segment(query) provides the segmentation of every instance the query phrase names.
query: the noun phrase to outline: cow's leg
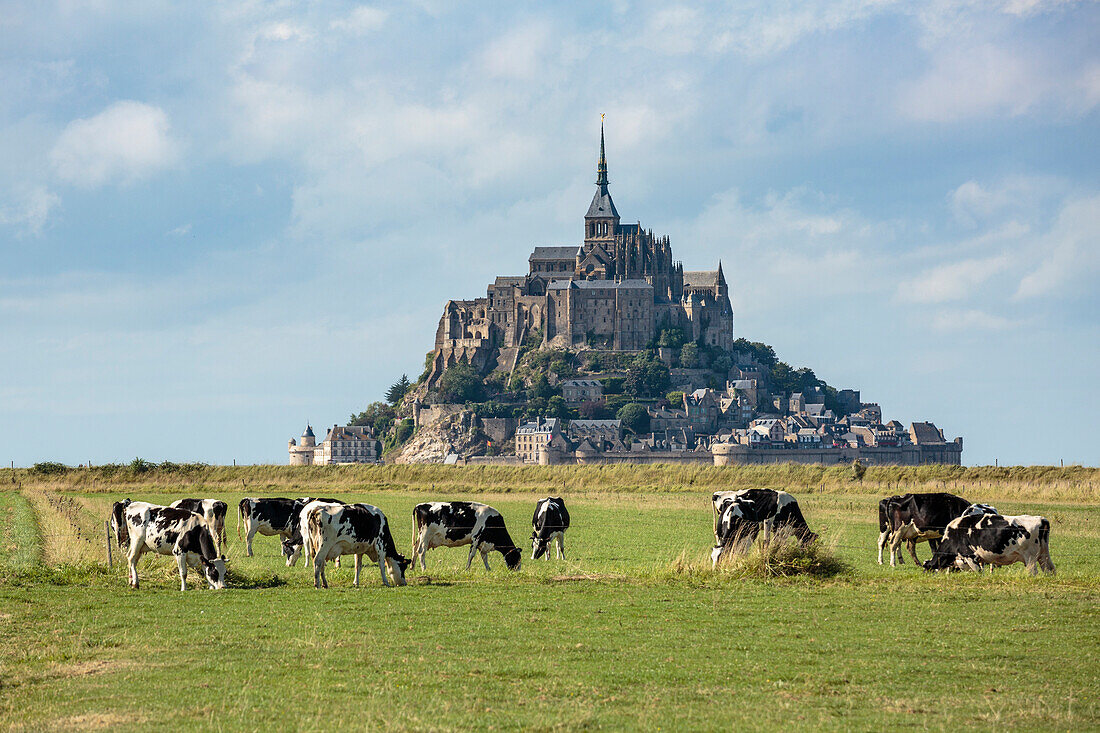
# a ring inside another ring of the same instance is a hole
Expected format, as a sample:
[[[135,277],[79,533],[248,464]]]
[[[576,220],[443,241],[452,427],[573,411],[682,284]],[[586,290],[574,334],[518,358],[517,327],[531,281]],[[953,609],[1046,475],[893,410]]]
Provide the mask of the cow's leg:
[[[877,549],[878,549],[878,564],[883,566],[883,551],[890,536],[889,530],[880,533]]]
[[[490,566],[488,560],[488,550],[484,549],[480,551],[486,571],[490,571]],[[549,555],[549,551],[545,554]]]
[[[131,587],[135,589],[139,588],[139,583],[137,569],[137,563],[142,554],[143,546],[143,540],[139,540],[138,536],[135,534],[131,542],[131,546],[128,554],[129,568],[129,579]]]
[[[471,546],[465,570],[469,571],[473,560],[477,551],[479,542],[475,540],[471,542]]]
[[[426,538],[422,532],[417,537],[417,541],[414,547],[414,561],[418,561],[422,571],[426,570],[426,553],[428,549]]]
[[[891,567],[896,567],[896,561],[900,553],[900,547],[902,540],[900,530],[894,532],[891,538],[890,545],[890,561]]]
[[[384,549],[379,548],[376,553],[383,586],[388,587],[390,586],[387,576],[387,560]],[[395,583],[396,581],[396,575],[395,577]]]
[[[353,584],[357,589],[359,586],[360,574],[362,563],[362,554],[356,554],[354,557],[354,579]]]
[[[319,553],[318,553],[312,557],[312,562],[314,567],[315,583],[315,588],[322,588],[322,582],[324,583],[323,587],[327,588],[327,580],[324,576],[324,564],[323,556]]]
[[[558,535],[557,540],[558,557],[561,561],[565,559],[564,544],[564,532]]]
[[[915,548],[917,543],[916,540],[909,540],[907,543],[907,547],[915,565],[919,566],[920,562],[915,552]]]
[[[1040,568],[1046,573],[1051,574],[1055,573],[1055,567],[1050,557],[1048,545],[1044,544],[1040,551],[1038,559]]]
[[[187,591],[187,586],[186,582],[187,576],[187,567],[186,556],[181,553],[175,555],[177,563],[181,582],[181,591]]]
[[[252,542],[255,535],[258,530],[258,525],[250,519],[246,529],[246,556],[251,557],[253,556]]]

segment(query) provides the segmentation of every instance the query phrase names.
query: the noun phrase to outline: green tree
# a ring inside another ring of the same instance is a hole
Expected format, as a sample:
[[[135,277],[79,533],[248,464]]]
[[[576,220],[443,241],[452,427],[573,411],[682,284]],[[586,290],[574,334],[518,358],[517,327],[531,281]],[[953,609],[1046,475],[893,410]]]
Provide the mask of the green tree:
[[[550,397],[547,401],[547,405],[543,416],[564,419],[569,417],[569,411],[563,397],[557,395]]]
[[[536,398],[541,398],[545,400],[549,399],[555,395],[555,389],[551,387],[545,374],[540,373],[535,376],[529,389],[530,396]]]
[[[446,403],[460,403],[480,401],[482,393],[482,380],[472,366],[464,362],[460,362],[446,370],[440,378],[438,388],[441,400]]]
[[[617,413],[617,418],[622,421],[622,427],[636,434],[649,432],[650,420],[649,412],[645,406],[637,403],[630,403],[623,406]]]
[[[680,351],[680,363],[681,367],[690,369],[698,367],[699,362],[699,348],[695,342],[689,342],[684,344]]]
[[[410,418],[403,418],[398,425],[395,434],[395,440],[398,445],[405,443],[412,435],[414,431],[414,421]]]
[[[678,327],[662,329],[657,341],[657,346],[676,349],[681,347],[687,338],[683,329]]]
[[[853,478],[861,483],[862,482],[867,469],[865,465],[857,458],[853,462],[851,466]]]
[[[672,409],[683,409],[683,404],[684,392],[677,390],[675,391],[671,391],[666,394],[666,399]]]
[[[392,385],[387,391],[385,396],[387,401],[392,405],[396,405],[403,398],[410,388],[411,384],[406,374],[402,374],[401,378]]]
[[[376,434],[380,436],[388,432],[396,418],[396,412],[392,406],[383,402],[374,402],[369,404],[365,410],[357,414],[353,414],[349,417],[348,424],[354,426],[371,426]]]

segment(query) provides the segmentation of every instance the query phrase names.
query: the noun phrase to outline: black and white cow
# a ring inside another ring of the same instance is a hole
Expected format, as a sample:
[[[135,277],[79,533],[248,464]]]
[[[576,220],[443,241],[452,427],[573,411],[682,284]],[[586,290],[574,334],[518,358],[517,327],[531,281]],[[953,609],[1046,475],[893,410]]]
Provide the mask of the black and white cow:
[[[981,570],[983,566],[1002,566],[1022,562],[1033,575],[1037,575],[1038,568],[1051,575],[1056,571],[1049,552],[1050,523],[1045,517],[1024,515],[1016,516],[1004,516],[997,514],[966,514],[955,519],[948,524],[938,548],[923,566],[925,570],[962,569]]]
[[[533,532],[531,536],[533,549],[531,559],[535,560],[544,555],[549,560],[549,546],[552,541],[557,540],[557,552],[558,558],[564,560],[564,535],[570,524],[570,516],[561,497],[546,497],[537,502],[533,517]]]
[[[882,549],[890,542],[890,563],[893,568],[900,557],[900,545],[905,541],[915,564],[920,564],[915,551],[916,542],[928,541],[934,553],[947,524],[964,513],[972,504],[964,498],[949,493],[937,492],[933,493],[909,493],[880,501],[880,512],[879,563],[882,564]]]
[[[406,585],[404,574],[411,561],[397,551],[386,517],[377,507],[365,504],[342,505],[312,501],[305,511],[308,543],[313,551],[315,587],[328,587],[325,566],[326,562],[342,555],[355,555],[354,585],[358,587],[363,555],[379,565],[383,585],[388,586],[387,567],[397,585]]]
[[[237,534],[240,540],[242,519],[245,526],[246,556],[253,557],[252,540],[257,533],[267,536],[280,536],[282,540],[282,552],[289,566],[293,566],[301,550],[300,517],[301,511],[311,498],[291,499],[287,498],[270,497],[266,498],[245,498],[239,502]]]
[[[764,530],[764,543],[768,542],[777,530],[786,529],[804,545],[810,544],[818,539],[818,535],[810,530],[795,498],[790,493],[769,489],[749,489],[732,492],[716,492],[711,499],[719,515],[715,529],[715,545],[712,550],[712,564],[716,566],[722,557],[742,544],[749,545],[755,540],[761,528]]]
[[[425,558],[427,550],[439,547],[455,547],[470,544],[471,548],[466,567],[468,571],[476,553],[480,551],[485,567],[489,571],[488,552],[495,550],[501,553],[509,570],[516,570],[520,567],[522,553],[512,540],[506,528],[502,515],[490,506],[476,502],[457,501],[423,503],[416,505],[413,510],[414,522],[413,557],[419,559],[421,569],[426,569]]]
[[[219,551],[223,551],[225,545],[227,541],[225,526],[225,522],[228,506],[225,502],[214,499],[198,499],[188,498],[178,500],[172,503],[169,507],[184,509],[201,515],[210,525],[217,541]]]
[[[308,532],[307,517],[309,510],[316,506],[341,506],[345,504],[338,500],[327,498],[304,497],[296,500],[297,517],[292,531],[282,542],[282,551],[286,559],[286,565],[291,568],[304,551],[308,563],[312,563],[315,555],[315,549],[310,542],[311,538]],[[340,568],[340,557],[336,555],[335,562],[336,566]]]
[[[128,551],[130,585],[135,589],[139,587],[137,563],[143,553],[147,551],[176,557],[182,590],[187,590],[187,566],[200,569],[211,589],[225,589],[226,563],[224,556],[218,556],[213,532],[202,516],[183,509],[161,506],[143,502],[134,502],[127,500],[113,504],[111,519],[119,547]]]

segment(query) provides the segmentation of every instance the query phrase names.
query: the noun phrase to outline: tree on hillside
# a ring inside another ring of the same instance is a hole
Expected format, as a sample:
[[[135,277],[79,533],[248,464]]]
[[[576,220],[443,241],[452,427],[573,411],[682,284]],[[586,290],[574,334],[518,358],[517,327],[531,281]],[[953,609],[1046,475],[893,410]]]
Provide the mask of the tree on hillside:
[[[569,410],[562,396],[556,395],[551,397],[547,401],[547,406],[543,416],[547,417],[565,419],[569,417]]]
[[[480,401],[482,390],[482,380],[472,366],[465,362],[461,362],[449,368],[440,376],[438,389],[442,402],[454,404]]]
[[[387,391],[385,396],[387,401],[392,405],[396,405],[403,398],[410,388],[411,384],[406,374],[402,374],[401,378],[392,385]]]
[[[642,355],[638,356],[628,370],[623,386],[624,393],[636,397],[652,397],[662,395],[667,390],[671,383],[669,371],[664,364],[652,357],[646,358]]]
[[[699,363],[699,348],[695,342],[688,342],[681,347],[680,356],[680,366],[689,369],[697,367]]]
[[[392,425],[396,417],[396,412],[392,406],[383,402],[374,402],[369,404],[365,410],[357,414],[352,414],[349,418],[348,424],[352,426],[369,426],[373,428],[376,435],[384,435]]]
[[[622,407],[617,414],[617,418],[622,421],[623,428],[637,434],[645,433],[649,432],[650,422],[649,412],[645,406],[637,403],[631,403]]]

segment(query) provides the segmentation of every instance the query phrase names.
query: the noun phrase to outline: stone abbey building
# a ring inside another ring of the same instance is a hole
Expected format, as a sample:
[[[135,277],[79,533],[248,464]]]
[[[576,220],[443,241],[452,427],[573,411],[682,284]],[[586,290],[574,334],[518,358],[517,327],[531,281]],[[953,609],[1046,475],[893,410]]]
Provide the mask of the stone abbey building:
[[[482,371],[514,361],[519,346],[533,333],[542,333],[542,346],[632,351],[644,349],[663,328],[682,327],[692,340],[729,349],[733,340],[733,312],[721,263],[712,271],[685,271],[681,262],[674,260],[670,240],[638,225],[622,223],[609,191],[602,125],[595,194],[584,218],[584,237],[580,245],[536,246],[530,257],[527,275],[497,277],[483,298],[447,301],[437,329],[430,385],[449,367],[464,360]]]

